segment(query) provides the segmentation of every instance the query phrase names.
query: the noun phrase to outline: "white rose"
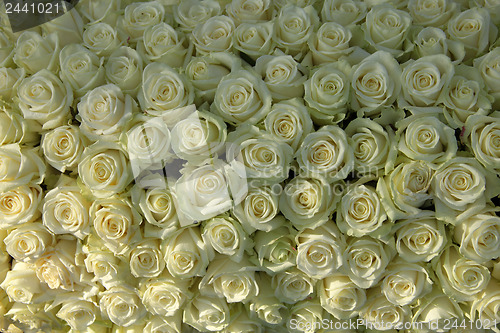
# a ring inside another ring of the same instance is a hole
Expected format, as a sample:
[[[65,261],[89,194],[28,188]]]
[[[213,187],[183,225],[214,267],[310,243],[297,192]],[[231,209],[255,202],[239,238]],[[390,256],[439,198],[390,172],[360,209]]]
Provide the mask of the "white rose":
[[[500,91],[499,87],[500,73],[500,48],[496,47],[482,57],[474,59],[474,67],[478,69],[485,82],[488,92],[495,98],[493,105],[494,108],[498,108],[500,104]]]
[[[184,310],[183,317],[183,321],[187,324],[193,327],[199,331],[204,331],[217,332],[222,330],[229,325],[231,318],[231,314],[227,303],[224,298],[210,297],[200,295],[196,295],[187,305]]]
[[[13,265],[12,270],[9,270],[0,286],[7,294],[11,302],[17,302],[25,304],[29,304],[36,300],[37,296],[41,293],[45,291],[36,275],[33,265],[20,262],[17,262]]]
[[[242,125],[232,132],[228,134],[226,149],[226,154],[230,160],[235,160],[239,162],[244,166],[246,173],[246,177],[259,180],[265,183],[277,183],[282,181],[288,177],[293,151],[291,147],[283,142],[277,141],[268,133],[250,125]]]
[[[167,318],[159,316],[155,316],[150,319],[144,328],[143,327],[143,332],[148,333],[163,332],[170,333],[181,333],[182,329],[181,325],[183,321],[182,320],[182,312],[178,312],[176,315]]]
[[[44,69],[23,80],[19,86],[17,94],[19,101],[19,107],[26,119],[33,119],[43,125],[43,129],[53,129],[63,124],[70,115],[70,107],[73,101],[73,93],[69,84],[62,81],[50,71]]]
[[[171,317],[181,312],[180,310],[192,295],[188,290],[189,285],[188,284],[189,280],[186,281],[174,278],[168,274],[164,273],[163,274],[153,279],[149,279],[140,283],[138,293],[147,311],[156,316],[166,316]]]
[[[71,43],[79,43],[82,41],[83,27],[83,21],[78,11],[74,10],[68,10],[63,11],[69,15],[61,15],[54,17],[57,13],[54,10],[52,13],[52,19],[45,22],[42,26],[42,30],[45,35],[52,33],[56,33],[58,37],[61,48]],[[59,6],[63,6],[62,2]],[[46,13],[50,15],[50,13]]]
[[[95,304],[85,300],[74,299],[70,300],[66,300],[56,315],[59,318],[63,320],[74,330],[80,330],[84,331],[91,325],[95,322],[96,318],[97,308]]]
[[[87,93],[90,90],[105,83],[105,70],[103,66],[104,59],[99,57],[91,51],[79,44],[68,44],[60,51],[60,61],[61,67],[60,76],[63,82],[68,83],[73,89],[75,97],[80,97]]]
[[[21,147],[19,144],[10,144],[8,145],[0,146],[0,190],[4,191],[10,188],[28,184],[30,183],[41,184],[45,176],[46,168],[45,161],[40,157],[38,148]]]
[[[342,255],[345,249],[345,239],[343,235],[332,220],[316,228],[307,228],[299,232],[296,237],[297,249],[297,268],[305,273],[309,276],[316,279],[322,279],[336,272],[343,264],[343,260]]]
[[[26,223],[10,231],[9,235],[4,240],[7,253],[18,261],[27,262],[33,261],[43,255],[50,246],[54,245],[55,239],[53,235],[47,229],[41,222],[33,222],[31,223]]]
[[[145,239],[138,243],[132,245],[128,256],[128,260],[130,265],[130,270],[133,276],[138,277],[147,277],[149,278],[158,276],[165,268],[165,263],[163,259],[162,254],[160,251],[160,241],[157,239]]]
[[[207,250],[207,246],[203,241],[198,227],[194,226],[195,227],[187,227],[176,232],[162,243],[162,250],[168,271],[173,277],[180,278],[188,278],[196,276],[203,276],[211,258]]]
[[[410,0],[408,4],[409,12],[413,19],[413,24],[429,27],[427,26],[436,27],[441,27],[445,26],[453,15],[457,12],[459,8],[455,2],[446,0],[434,0],[430,1],[422,0]]]
[[[84,239],[90,232],[90,227],[89,212],[90,204],[81,193],[80,189],[74,180],[61,178],[57,186],[53,189],[46,193],[43,206],[43,222],[46,227],[55,234],[70,234],[75,236],[80,239]]]
[[[389,218],[393,221],[413,215],[422,212],[420,208],[425,204],[427,200],[432,199],[432,195],[429,192],[434,173],[430,164],[423,161],[413,161],[399,164],[389,175],[379,179],[377,183],[377,192]]]
[[[127,155],[118,144],[106,143],[98,141],[92,145],[85,148],[80,162],[78,166],[78,174],[84,185],[91,190],[92,194],[98,197],[105,197],[123,191],[132,180],[132,175],[129,168]]]
[[[364,59],[352,69],[352,79],[351,84],[353,91],[351,103],[351,107],[355,110],[370,115],[375,114],[380,108],[392,105],[400,93],[401,89],[401,70],[398,62],[388,53],[383,51],[379,51]]]
[[[275,49],[275,44],[272,40],[274,25],[272,21],[267,22],[249,23],[242,23],[235,28],[234,33],[234,48],[247,55],[254,60],[263,55],[272,54]]]
[[[248,309],[252,314],[256,314],[257,317],[266,323],[272,325],[277,325],[283,323],[288,314],[288,308],[275,297],[271,284],[271,277],[266,274],[262,273],[256,275],[260,292],[258,297],[253,298],[249,303]]]
[[[374,121],[366,118],[358,118],[349,122],[345,130],[348,142],[352,149],[354,154],[354,170],[362,175],[382,173],[386,173],[391,168],[397,153],[396,147],[390,143],[394,136],[394,134],[390,128],[385,129],[381,125]]]
[[[470,60],[484,52],[495,39],[497,35],[497,29],[491,21],[489,13],[486,9],[474,7],[458,14],[448,21],[448,27],[447,32],[451,40],[461,41],[464,44],[466,53],[464,60]]]
[[[0,66],[5,67],[9,67],[13,65],[14,63],[12,59],[14,54],[14,44],[10,41],[8,36],[4,31],[0,31]]]
[[[232,333],[264,333],[265,329],[262,324],[262,322],[258,319],[250,316],[250,313],[247,311],[241,311],[234,319],[225,330],[225,332]]]
[[[0,98],[3,98],[5,100],[10,100],[17,95],[17,90],[19,85],[25,76],[25,69],[21,68],[14,69],[5,67],[0,67]]]
[[[310,177],[324,178],[328,182],[345,179],[354,167],[354,155],[350,145],[347,142],[347,137],[344,131],[339,127],[335,125],[322,126],[318,131],[309,134],[305,137],[296,153],[297,160],[301,173]]]
[[[255,124],[264,118],[270,110],[272,99],[271,94],[264,81],[252,72],[244,70],[239,70],[225,76],[220,82],[215,93],[214,102],[211,107],[211,111],[219,115],[227,122],[234,125],[240,124],[244,122],[250,124]]]
[[[345,27],[338,23],[334,22],[324,22],[314,36],[313,34],[307,43],[312,54],[312,61],[314,65],[317,65],[331,62],[339,60],[339,58],[349,55],[354,49],[349,47],[352,36],[352,33],[350,29]]]
[[[105,66],[106,70],[106,78],[109,82],[117,85],[121,89],[124,94],[129,94],[133,97],[135,97],[141,86],[143,67],[142,59],[135,49],[123,46],[114,51],[109,57]]]
[[[0,194],[0,229],[7,229],[12,226],[19,225],[36,220],[40,215],[40,204],[42,199],[43,191],[40,186],[32,184],[28,184],[2,191]]]
[[[142,217],[133,207],[128,199],[115,197],[104,199],[100,199],[93,202],[89,212],[91,221],[92,221],[94,230],[98,237],[102,239],[106,247],[116,254],[122,254],[127,251],[131,243],[140,236],[139,226],[142,221]]]
[[[403,325],[410,320],[411,311],[408,306],[398,306],[391,303],[385,296],[380,294],[380,290],[372,289],[372,292],[367,293],[367,302],[361,311],[359,316],[365,321],[366,328],[378,329],[381,331],[386,331]]]
[[[428,261],[440,254],[447,242],[446,230],[443,222],[435,219],[433,211],[423,211],[419,216],[404,220],[399,221],[395,226],[396,248],[398,254],[405,260],[412,263],[417,262]]]
[[[143,36],[143,34],[146,29],[163,21],[165,16],[165,7],[158,1],[150,1],[148,2],[133,2],[126,6],[123,17],[119,21],[119,27],[130,37],[130,41],[134,43],[139,42]]]
[[[47,162],[53,167],[61,172],[68,170],[72,171],[76,169],[82,155],[86,141],[82,135],[78,127],[71,125],[58,127],[43,134],[41,145],[44,156]]]
[[[431,291],[433,283],[425,267],[418,264],[409,263],[399,259],[390,264],[387,268],[387,272],[381,284],[381,288],[382,292],[391,303],[398,306],[410,305]]]
[[[483,164],[485,168],[498,174],[500,171],[500,148],[497,143],[500,139],[500,117],[496,117],[476,115],[471,115],[467,120],[465,124],[465,131],[464,135],[470,148],[473,152],[477,160]]]
[[[324,323],[323,318],[323,309],[317,299],[312,300],[306,300],[299,302],[295,304],[291,307],[290,312],[289,319],[287,323],[288,332],[294,333],[299,332],[303,332],[308,333],[316,331],[317,323]],[[295,325],[291,324],[295,322]]]
[[[283,271],[296,265],[296,250],[295,236],[297,231],[287,224],[271,231],[257,231],[254,236],[253,240],[255,245],[254,246],[257,255],[256,258],[249,258],[256,263],[267,273],[272,274]]]
[[[274,293],[276,298],[280,301],[289,304],[293,304],[304,299],[313,293],[315,280],[311,278],[306,274],[296,268],[292,268],[278,273],[272,277],[272,287],[275,291]]]
[[[175,22],[179,25],[179,29],[184,32],[191,32],[199,23],[203,23],[211,17],[215,16],[220,15],[222,11],[220,5],[217,1],[211,0],[188,0],[181,2],[173,8],[173,13]]]
[[[185,77],[167,65],[162,63],[150,63],[144,70],[142,76],[142,86],[138,94],[138,100],[143,111],[154,116],[161,116],[168,126],[172,126],[185,117],[190,109],[184,107],[193,103],[194,97],[194,90],[192,86]]]
[[[469,1],[469,8],[478,7],[482,7],[486,9],[487,9],[490,14],[490,17],[492,21],[492,23],[496,25],[500,23],[500,6],[497,1],[491,0],[473,0]]]
[[[225,9],[228,15],[235,21],[236,25],[238,25],[243,22],[253,22],[266,21],[270,20],[272,12],[272,5],[270,0],[234,0],[227,4]]]
[[[191,37],[196,49],[198,55],[206,55],[212,52],[222,52],[231,51],[233,44],[233,40],[232,36],[235,29],[235,25],[233,19],[224,15],[212,17],[203,22],[199,23],[192,32]]]
[[[40,141],[38,131],[41,131],[41,126],[34,120],[29,120],[24,118],[21,113],[9,108],[0,108],[0,146],[16,143],[24,143],[28,144],[38,142]]]
[[[471,67],[460,65],[455,68],[455,74],[450,83],[449,87],[443,91],[441,96],[442,102],[446,107],[444,111],[445,118],[450,126],[454,128],[462,128],[470,115],[485,115],[491,110],[492,106],[493,98],[486,93],[486,87],[483,79],[478,69]]]
[[[373,187],[362,185],[356,185],[349,188],[342,198],[337,209],[336,222],[341,231],[350,236],[360,237],[366,235],[382,235],[390,225],[388,224],[382,225],[387,220],[387,216],[378,196]]]
[[[337,318],[343,320],[355,317],[366,302],[366,291],[356,286],[347,275],[336,273],[328,276],[318,282],[318,294],[322,307],[328,312]]]
[[[46,69],[54,73],[58,71],[59,67],[59,55],[60,49],[58,36],[54,33],[46,35],[42,37],[39,33],[32,31],[24,31],[17,39],[14,51],[14,62],[20,67],[24,68],[28,74],[34,74],[43,69]]]
[[[413,41],[414,45],[414,54],[417,59],[421,57],[433,55],[443,54],[449,57],[453,64],[456,65],[460,63],[465,56],[465,49],[463,43],[448,39],[446,33],[439,28],[431,27],[427,27],[423,29],[415,36]]]
[[[378,51],[382,50],[391,54],[392,56],[397,57],[401,56],[405,52],[402,50],[404,42],[407,38],[412,21],[411,15],[401,10],[396,9],[389,5],[382,5],[373,6],[366,16],[366,22],[364,28],[364,37],[371,47]]]
[[[324,180],[312,178],[296,177],[286,185],[284,190],[280,197],[279,206],[282,213],[297,229],[313,228],[327,222],[339,197],[333,193],[335,189]]]
[[[245,253],[253,244],[246,233],[238,222],[228,216],[222,216],[220,217],[215,217],[203,223],[201,229],[202,234],[201,235],[204,243],[218,253],[229,256],[233,261],[237,262],[241,261]]]
[[[104,23],[112,25],[115,25],[118,17],[118,12],[120,9],[120,1],[115,1],[109,2],[105,0],[96,0],[92,1],[79,1],[76,8],[81,15],[84,22],[90,24],[87,28],[93,25],[99,25],[100,23]]]
[[[185,46],[186,42],[185,36],[179,33],[171,26],[163,22],[149,27],[144,32],[143,38],[137,43],[137,50],[143,58],[145,63],[154,62],[161,62],[173,67],[179,67],[183,66],[188,51]]]
[[[471,310],[471,320],[474,322],[479,321],[484,329],[496,330],[498,321],[500,321],[500,317],[497,310],[500,302],[499,287],[497,280],[492,279],[487,288],[476,297],[472,303]]]
[[[276,55],[265,55],[261,56],[256,60],[255,69],[258,74],[261,75],[269,90],[270,91],[274,101],[286,100],[298,96],[302,96],[304,92],[303,84],[307,78],[305,75],[305,69],[300,65],[289,55]]]
[[[347,243],[347,247],[344,252],[343,259],[345,266],[341,266],[350,278],[358,287],[366,289],[371,287],[378,283],[384,276],[386,268],[390,262],[393,256],[393,250],[389,244],[385,244],[367,236],[359,238],[352,238]]]
[[[464,319],[464,312],[460,307],[458,303],[441,292],[436,287],[432,292],[421,299],[419,306],[415,308],[413,315],[412,321],[422,323],[424,328],[435,332],[445,332],[449,330],[444,327],[446,322],[456,322],[461,323]]]
[[[112,26],[108,24],[103,22],[98,23],[87,26],[83,34],[83,45],[92,52],[99,56],[103,56],[108,57],[120,46],[121,42],[117,35],[117,31]],[[86,1],[87,3],[91,3],[91,1]]]
[[[127,286],[115,286],[101,293],[99,302],[101,315],[104,319],[108,319],[116,325],[128,327],[138,322],[141,318],[145,316],[146,312],[139,298],[131,288]]]
[[[350,65],[342,60],[334,63],[323,64],[313,70],[311,76],[304,84],[305,93],[304,98],[310,108],[310,113],[313,120],[318,124],[328,124],[337,123],[344,119],[346,115],[350,94],[350,88],[349,84],[351,72]]]
[[[98,281],[107,289],[122,284],[125,280],[130,278],[130,272],[128,269],[129,264],[120,260],[111,252],[98,250],[100,249],[84,247],[84,252],[87,252],[86,257],[84,260],[84,265],[87,272],[94,275],[92,281]]]
[[[472,260],[466,258],[461,255],[457,246],[453,245],[443,251],[438,260],[433,261],[433,268],[444,292],[456,301],[464,301],[473,300],[475,296],[485,288],[490,280],[490,273],[488,268]]]
[[[361,1],[351,0],[325,0],[322,7],[321,12],[321,17],[324,22],[335,22],[345,27],[357,23],[365,18],[367,10],[367,7],[365,3]]]

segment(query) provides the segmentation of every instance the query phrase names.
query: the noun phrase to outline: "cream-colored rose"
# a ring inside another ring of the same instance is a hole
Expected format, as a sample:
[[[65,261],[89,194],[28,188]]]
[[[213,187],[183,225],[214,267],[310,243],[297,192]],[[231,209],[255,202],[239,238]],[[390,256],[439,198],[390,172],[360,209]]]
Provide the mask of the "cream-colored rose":
[[[150,63],[144,70],[142,76],[142,86],[138,94],[138,100],[143,111],[154,116],[161,116],[168,126],[172,126],[189,114],[190,109],[185,107],[193,103],[194,97],[194,90],[192,86],[185,76],[180,74],[175,70],[163,63]]]
[[[275,49],[275,44],[272,40],[274,26],[272,20],[267,22],[247,23],[242,23],[235,28],[234,33],[234,48],[255,60],[261,56],[264,55],[272,54]]]
[[[252,266],[246,257],[240,262],[236,263],[227,256],[220,256],[212,260],[208,266],[207,271],[200,282],[198,287],[201,294],[211,296],[224,297],[228,303],[246,303],[252,298],[258,296],[259,292],[258,286],[255,279],[255,272],[258,267]]]
[[[251,22],[270,21],[272,14],[272,1],[268,0],[236,0],[228,3],[225,9],[227,13],[234,21],[236,25],[238,25],[243,22]]]
[[[500,321],[500,317],[497,310],[500,303],[499,286],[497,280],[492,279],[486,288],[476,297],[472,303],[471,310],[471,319],[475,324],[478,320],[477,325],[481,325],[485,329],[495,330],[499,328],[497,328],[498,321]]]
[[[306,274],[296,268],[291,268],[272,276],[272,287],[275,291],[274,293],[276,298],[280,301],[289,304],[293,304],[304,299],[313,293],[315,280],[311,278]]]
[[[121,1],[117,1],[95,0],[92,1],[88,0],[79,1],[76,8],[81,15],[83,22],[90,25],[97,25],[101,23],[107,23],[105,24],[115,25],[119,14],[120,7]]]
[[[130,272],[136,277],[145,277],[149,278],[158,276],[165,268],[165,264],[160,251],[160,241],[157,239],[145,239],[140,242],[132,245],[128,257],[129,255]]]
[[[320,27],[316,33],[312,35],[308,42],[309,48],[312,54],[312,63],[315,65],[337,61],[342,57],[347,56],[354,50],[348,46],[352,37],[352,33],[350,29],[345,27],[338,23],[334,22],[325,22]]]
[[[277,54],[273,55],[264,55],[258,58],[255,65],[255,69],[258,74],[261,75],[271,94],[274,101],[286,100],[298,96],[302,96],[304,93],[304,89],[303,84],[307,78],[305,75],[306,70],[289,55],[282,55]]]
[[[463,43],[448,39],[446,33],[439,28],[431,27],[426,27],[418,32],[418,34],[413,38],[414,47],[413,51],[416,59],[427,56],[442,54],[448,56],[454,65],[459,64],[465,56],[465,48]]]
[[[256,276],[260,292],[258,297],[253,298],[249,303],[248,308],[251,314],[255,314],[260,319],[266,323],[272,325],[277,325],[282,323],[288,317],[288,308],[275,297],[271,284],[271,277],[264,273],[257,273]]]
[[[500,104],[500,90],[499,86],[500,74],[500,48],[494,48],[488,53],[481,57],[474,60],[474,67],[478,69],[485,82],[487,90],[494,98],[493,107],[497,109]]]
[[[101,315],[104,319],[108,319],[116,325],[128,327],[136,323],[146,315],[146,312],[139,298],[132,288],[128,286],[115,286],[101,293],[99,302]]]
[[[162,3],[158,1],[151,1],[147,2],[133,2],[126,6],[123,17],[121,17],[118,24],[121,29],[130,37],[130,41],[134,43],[139,42],[143,36],[144,31],[149,27],[153,26],[163,21],[165,16],[165,9]]]
[[[273,104],[271,110],[266,117],[264,121],[265,128],[267,132],[274,136],[276,140],[282,141],[290,145],[294,151],[295,151],[303,140],[313,129],[313,124],[310,117],[308,108],[304,104],[303,100],[295,97],[294,99],[283,101]]]
[[[132,206],[131,202],[127,198],[109,197],[111,198],[101,199],[94,201],[89,211],[94,230],[98,237],[101,238],[105,246],[115,254],[122,254],[129,249],[130,244],[140,236],[139,227],[142,221],[142,217]]]
[[[0,146],[16,143],[23,143],[30,144],[40,141],[38,132],[41,131],[41,126],[34,120],[25,119],[20,112],[3,106],[0,110]]]
[[[384,51],[389,53],[395,57],[399,57],[404,53],[403,48],[403,44],[407,38],[412,21],[411,16],[406,12],[385,4],[373,6],[366,16],[366,22],[364,28],[364,38],[370,45],[374,49],[378,51]]]
[[[297,268],[305,273],[310,277],[317,279],[322,279],[336,272],[344,264],[342,256],[346,246],[344,237],[332,220],[316,228],[307,228],[299,232],[296,237],[297,251]]]
[[[423,161],[413,161],[399,164],[389,175],[379,179],[377,183],[377,192],[381,200],[381,202],[389,218],[393,221],[411,216],[417,214],[421,211],[420,207],[424,205],[428,199],[432,199],[432,195],[429,192],[434,173],[430,164]]]
[[[491,116],[471,115],[467,120],[465,124],[465,131],[464,135],[470,148],[473,152],[477,160],[484,165],[485,168],[494,172],[497,174],[500,172],[500,116]]]
[[[84,239],[90,232],[90,227],[89,212],[90,204],[81,193],[80,189],[75,181],[71,179],[66,179],[62,176],[56,187],[45,194],[43,209],[43,222],[46,227],[55,234],[70,234],[75,236],[80,239]]]
[[[25,304],[29,304],[34,301],[41,293],[45,291],[42,285],[36,275],[34,266],[30,264],[19,262],[17,262],[13,265],[12,270],[9,270],[0,286],[7,294],[11,302],[17,302]]]
[[[429,27],[442,27],[446,25],[450,19],[459,9],[456,2],[445,0],[410,0],[408,4],[408,8],[414,24]]]
[[[391,303],[398,306],[410,305],[431,291],[433,283],[429,276],[429,274],[424,266],[418,264],[408,263],[403,260],[400,259],[396,260],[387,267],[387,271],[385,277],[381,283],[381,288],[382,292]]]
[[[61,3],[60,6],[65,8],[64,13],[69,15],[61,15],[57,16],[57,11],[53,9],[52,13],[46,13],[46,16],[49,16],[50,20],[47,20],[41,27],[44,34],[56,33],[58,37],[61,48],[71,43],[82,43],[83,25],[83,21],[78,11],[76,10],[67,10],[66,5]]]
[[[432,292],[421,299],[418,307],[416,307],[413,313],[412,321],[422,323],[423,327],[429,331],[440,332],[445,332],[449,330],[445,328],[446,322],[455,322],[462,323],[464,319],[464,311],[460,308],[459,304],[440,291],[436,287]]]
[[[129,163],[126,153],[116,144],[99,141],[85,148],[80,162],[78,166],[78,174],[84,185],[96,196],[102,198],[123,191],[132,180],[132,175],[128,163]]]
[[[178,312],[177,314],[171,317],[154,316],[152,319],[147,322],[146,326],[143,327],[143,332],[148,333],[162,332],[171,333],[179,333],[183,332],[182,329],[185,329],[181,325],[183,321],[182,316],[182,312]]]
[[[25,76],[25,69],[21,68],[14,69],[5,67],[0,67],[0,97],[7,101],[11,100],[13,97],[17,95],[17,90],[19,85]]]
[[[351,103],[351,107],[357,111],[369,115],[376,114],[383,107],[391,106],[400,94],[401,90],[401,82],[400,78],[401,70],[397,61],[388,53],[384,51],[379,51],[364,59],[357,65],[352,68],[352,75],[351,84],[353,91]]]
[[[444,292],[456,301],[464,301],[473,300],[475,296],[485,288],[490,280],[490,273],[488,268],[472,260],[466,258],[461,255],[457,246],[453,245],[443,251],[438,260],[433,261],[433,268]]]
[[[84,260],[84,265],[87,272],[95,275],[92,279],[93,282],[97,281],[103,285],[106,289],[110,289],[112,287],[121,285],[126,279],[130,279],[129,264],[120,260],[111,252],[107,251],[103,251],[98,248],[83,247],[85,253],[86,251],[86,256]]]
[[[114,51],[109,57],[105,66],[106,70],[106,77],[107,81],[116,85],[121,89],[124,94],[129,94],[135,98],[141,86],[143,67],[142,59],[135,49],[126,46],[122,46]]]
[[[348,142],[352,149],[354,154],[354,170],[362,175],[385,173],[391,168],[397,155],[397,149],[390,143],[394,136],[393,131],[389,128],[386,129],[376,122],[366,118],[358,118],[349,122],[345,130]]]
[[[500,257],[500,228],[500,218],[496,216],[493,209],[487,207],[476,215],[465,220],[455,227],[453,238],[460,246],[460,253],[466,257],[479,263],[486,263],[490,260],[495,258]]]
[[[82,155],[86,141],[81,133],[79,128],[73,125],[67,125],[58,127],[48,132],[44,133],[41,144],[42,150],[46,161],[53,167],[61,172],[68,170],[72,171],[76,169]]]
[[[343,61],[325,64],[321,65],[312,71],[311,75],[304,85],[305,92],[304,99],[309,107],[311,108],[310,113],[313,120],[318,124],[328,124],[337,123],[344,119],[347,111],[347,106],[350,96],[350,86],[349,84],[351,72],[351,68],[349,64]]]
[[[240,223],[228,216],[221,216],[219,217],[215,217],[203,223],[201,229],[201,235],[204,242],[208,247],[221,254],[229,256],[230,259],[236,262],[240,262],[244,256],[245,252],[249,250],[253,245],[250,239]]]
[[[419,216],[399,221],[395,226],[396,248],[398,255],[409,263],[422,262],[427,262],[441,253],[447,242],[446,229],[443,222],[435,219],[434,212],[428,211],[423,211]]]
[[[103,22],[98,23],[87,26],[83,34],[83,45],[92,52],[99,56],[109,57],[116,49],[120,46],[121,42],[118,37],[117,32],[112,26],[108,24]],[[91,1],[86,1],[87,3],[91,3]]]
[[[62,306],[55,316],[63,320],[74,330],[80,331],[85,331],[88,327],[94,323],[98,316],[96,316],[97,312],[97,306],[92,302],[86,300],[80,299],[72,299],[64,302]]]
[[[175,22],[179,25],[179,29],[184,32],[190,32],[200,23],[207,21],[211,17],[220,15],[222,11],[219,2],[212,0],[188,0],[181,2],[173,8],[173,14]]]
[[[367,6],[364,2],[360,1],[352,0],[325,0],[322,7],[321,12],[321,17],[324,22],[335,22],[345,27],[359,22],[365,18],[367,10]]]
[[[211,111],[219,115],[227,122],[234,125],[238,125],[244,122],[248,124],[255,124],[264,118],[270,110],[272,99],[271,94],[264,81],[258,77],[255,73],[244,70],[239,70],[225,76],[220,82],[215,93],[214,103],[211,106]]]
[[[184,310],[183,317],[184,322],[199,331],[219,332],[229,325],[231,318],[230,310],[227,303],[224,298],[211,297],[199,295],[197,295],[190,301]]]
[[[154,62],[161,62],[173,67],[179,67],[183,66],[188,51],[185,47],[187,43],[183,34],[177,32],[174,28],[166,23],[162,22],[161,23],[148,27],[144,32],[143,38],[137,43],[137,50],[142,57],[145,63]]]
[[[10,188],[26,185],[30,183],[40,184],[45,177],[46,167],[45,161],[40,156],[38,148],[21,147],[19,144],[10,144],[8,145],[0,146],[0,190],[4,191]]]
[[[391,303],[385,296],[380,294],[380,290],[376,289],[371,289],[371,292],[367,292],[367,301],[360,313],[360,318],[362,318],[367,329],[377,331],[387,331],[402,326],[410,320],[411,312],[410,308],[407,306],[398,306]]]
[[[257,179],[265,183],[277,183],[282,181],[288,177],[293,151],[291,147],[283,142],[277,141],[268,133],[259,129],[255,126],[247,125],[242,125],[234,131],[228,134],[226,149],[226,154],[229,160],[233,160],[240,162],[244,166],[247,178]]]
[[[39,33],[32,31],[25,31],[17,39],[13,58],[16,65],[25,69],[27,74],[34,74],[43,69],[46,69],[54,73],[59,70],[59,55],[60,49],[58,36],[54,33],[46,35],[42,37]]]
[[[394,254],[390,244],[385,244],[367,236],[359,238],[353,238],[348,240],[346,248],[343,255],[343,260],[345,264],[342,269],[358,287],[366,289],[371,287],[378,283],[384,276],[386,268],[390,262]]]
[[[334,192],[336,187],[329,184],[324,180],[320,179],[300,177],[295,177],[286,185],[284,190],[280,197],[279,206],[282,213],[297,229],[312,228],[316,227],[328,221],[330,215],[339,198]]]
[[[156,316],[165,316],[170,317],[180,313],[183,306],[192,295],[188,290],[190,280],[184,280],[176,279],[165,272],[154,279],[148,279],[140,283],[138,291],[140,297],[147,311]]]
[[[209,18],[205,21],[200,23],[193,29],[191,37],[196,49],[198,55],[206,55],[212,52],[222,52],[231,51],[233,44],[233,33],[235,29],[235,25],[233,19],[224,15],[220,15]]]
[[[91,51],[79,44],[69,44],[60,51],[60,61],[61,67],[60,76],[64,83],[68,83],[72,88],[76,97],[80,97],[84,95],[90,90],[95,88],[105,83],[105,69],[103,65],[104,59],[99,57]]]
[[[498,2],[494,0],[473,0],[469,1],[469,8],[478,7],[482,7],[488,10],[492,23],[496,25],[500,23],[500,6]]]
[[[19,86],[17,94],[19,101],[19,107],[26,119],[34,119],[42,125],[44,130],[53,129],[62,125],[70,116],[70,107],[73,101],[73,93],[69,84],[60,80],[54,73],[44,69],[35,74],[24,79]]]
[[[297,161],[301,172],[309,177],[323,178],[330,183],[338,180],[345,179],[354,167],[354,155],[350,145],[348,144],[345,132],[339,127],[335,125],[329,125],[320,128],[319,130],[308,135],[304,139],[296,154]]]
[[[382,225],[387,220],[387,216],[378,196],[374,188],[370,186],[360,185],[354,185],[343,195],[341,200],[337,209],[336,222],[341,231],[349,236],[360,237],[366,235],[382,235],[390,225],[388,224]]]
[[[248,311],[242,311],[236,315],[234,319],[225,330],[225,332],[232,333],[264,333],[265,329],[262,324],[261,320],[252,316]]]
[[[0,229],[7,229],[12,226],[19,225],[36,220],[40,215],[40,204],[42,199],[43,191],[40,186],[32,184],[28,184],[2,191],[0,194]]]
[[[278,11],[284,8],[285,6],[290,5],[296,6],[300,8],[305,8],[309,6],[313,6],[318,1],[316,0],[275,0],[274,2],[274,6]]]
[[[446,107],[444,111],[445,118],[450,126],[454,128],[462,128],[470,115],[485,115],[491,110],[492,106],[493,98],[486,93],[486,87],[483,79],[478,69],[471,67],[460,65],[455,68],[455,74],[450,83],[449,87],[443,91],[441,98],[442,102]]]
[[[0,31],[0,66],[5,67],[9,67],[13,65],[14,64],[13,60],[14,50],[15,45],[11,42],[8,36],[4,31]]]
[[[188,278],[196,276],[204,276],[211,257],[207,250],[207,246],[202,239],[199,227],[195,226],[193,227],[187,227],[176,232],[162,243],[162,250],[168,271],[173,277],[180,278]]]
[[[365,290],[358,287],[354,284],[348,276],[339,273],[335,273],[328,276],[318,282],[318,294],[322,307],[328,312],[339,319],[347,319],[355,317],[366,302],[366,295]]]
[[[31,223],[26,223],[10,231],[7,237],[5,237],[4,241],[7,253],[18,261],[27,262],[31,262],[43,255],[48,248],[54,245],[55,239],[54,237],[41,222],[33,222]]]
[[[317,328],[318,323],[324,323],[323,318],[323,309],[317,299],[312,300],[307,300],[301,301],[293,305],[290,310],[289,321],[287,322],[287,326],[288,332],[295,333],[303,333],[315,332]]]
[[[464,43],[466,53],[464,61],[471,60],[475,57],[483,53],[496,38],[498,29],[491,23],[489,12],[483,8],[473,7],[462,12],[456,15],[448,21],[448,27],[447,32],[451,40],[455,40]]]

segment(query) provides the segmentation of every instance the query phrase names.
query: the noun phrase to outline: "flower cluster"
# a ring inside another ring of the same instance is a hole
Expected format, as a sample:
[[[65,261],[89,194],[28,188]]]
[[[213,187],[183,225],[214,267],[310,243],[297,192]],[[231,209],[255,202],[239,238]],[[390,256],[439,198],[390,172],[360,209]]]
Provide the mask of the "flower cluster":
[[[320,332],[317,323],[360,320],[368,327],[397,328],[406,323],[431,323],[469,320],[473,328],[495,329],[500,320],[500,111],[500,51],[497,28],[500,24],[500,4],[486,0],[399,0],[377,1],[341,0],[187,0],[177,1],[83,0],[73,9],[41,26],[13,33],[4,11],[0,18],[0,329],[59,332]]]

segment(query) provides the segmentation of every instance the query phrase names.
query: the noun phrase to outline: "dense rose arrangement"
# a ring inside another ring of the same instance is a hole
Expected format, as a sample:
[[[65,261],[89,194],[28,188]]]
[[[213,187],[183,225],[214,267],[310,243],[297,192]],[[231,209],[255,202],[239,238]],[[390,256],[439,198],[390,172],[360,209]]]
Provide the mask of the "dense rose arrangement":
[[[29,332],[331,332],[334,323],[359,320],[368,331],[382,330],[407,332],[496,330],[500,319],[500,111],[500,52],[497,27],[500,23],[500,4],[491,0],[435,0],[369,1],[347,0],[192,0],[174,1],[84,0],[63,16],[30,30],[13,33],[4,10],[0,16],[0,329]],[[362,331],[362,327],[341,326],[345,332]],[[423,323],[428,326],[407,329],[406,323]]]

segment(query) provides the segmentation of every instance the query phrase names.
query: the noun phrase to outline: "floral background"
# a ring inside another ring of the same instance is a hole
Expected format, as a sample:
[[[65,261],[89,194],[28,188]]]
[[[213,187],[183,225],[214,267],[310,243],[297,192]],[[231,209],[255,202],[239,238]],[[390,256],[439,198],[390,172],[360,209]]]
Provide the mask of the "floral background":
[[[368,0],[275,0],[156,0],[151,2],[83,0],[70,12],[38,27],[13,33],[4,10],[0,16],[0,324],[7,332],[334,332],[333,325],[351,320],[365,324],[337,331],[463,332],[495,330],[500,317],[500,176],[500,51],[497,47],[500,3],[493,0]],[[407,323],[427,323],[421,328],[407,328]]]

